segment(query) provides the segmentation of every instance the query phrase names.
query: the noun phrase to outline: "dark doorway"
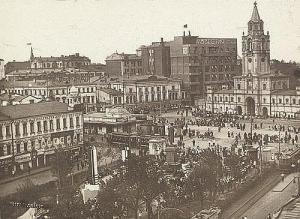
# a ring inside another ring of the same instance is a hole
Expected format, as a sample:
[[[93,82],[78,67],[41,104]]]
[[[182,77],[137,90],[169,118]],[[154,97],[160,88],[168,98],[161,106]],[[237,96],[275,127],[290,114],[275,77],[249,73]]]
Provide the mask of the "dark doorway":
[[[248,97],[246,98],[246,102],[247,114],[250,115],[255,115],[255,102],[253,98],[252,97]]]

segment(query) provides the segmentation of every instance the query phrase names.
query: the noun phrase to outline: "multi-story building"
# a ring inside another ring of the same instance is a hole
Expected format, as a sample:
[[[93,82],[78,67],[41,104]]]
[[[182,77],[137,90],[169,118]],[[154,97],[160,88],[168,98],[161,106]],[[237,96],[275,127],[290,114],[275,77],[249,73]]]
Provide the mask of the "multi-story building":
[[[84,56],[80,56],[80,54],[78,53],[74,54],[76,55],[71,55],[65,56],[63,55],[59,57],[34,57],[32,50],[31,52],[30,63],[31,69],[56,69],[75,68],[79,68],[90,65],[91,61],[88,57]]]
[[[17,94],[13,94],[3,93],[5,94],[0,94],[0,106],[16,105],[19,104],[30,104],[37,103],[42,101],[42,99],[31,96],[25,96]]]
[[[156,75],[160,76],[169,77],[171,73],[170,56],[170,47],[169,42],[164,42],[163,38],[162,37],[160,42],[153,42],[151,45],[147,46],[142,46],[137,50],[141,57],[142,61],[142,74],[147,75]]]
[[[116,90],[122,92],[124,96],[124,102],[127,108],[132,110],[140,108],[146,108],[148,107],[159,110],[161,108],[167,108],[173,105],[181,105],[182,101],[187,97],[186,92],[182,90],[182,81],[178,79],[173,79],[164,77],[152,76],[138,76],[129,78],[110,83],[111,88]]]
[[[30,68],[30,61],[25,61],[21,62],[13,60],[14,61],[8,62],[6,63],[4,67],[5,71],[5,74],[7,74],[11,72],[16,72],[21,70],[28,71]]]
[[[110,77],[128,77],[136,75],[140,75],[142,72],[142,62],[141,57],[136,54],[126,54],[122,53],[120,54],[116,52],[106,58],[106,74]]]
[[[248,32],[246,36],[243,32],[242,41],[242,50],[243,54],[242,61],[242,76],[238,76],[234,77],[234,85],[233,89],[226,89],[218,90],[210,89],[207,91],[206,104],[206,110],[216,113],[232,113],[250,115],[255,115],[279,117],[289,117],[293,118],[300,110],[300,88],[294,89],[290,89],[289,77],[276,72],[271,72],[270,67],[270,37],[269,32],[265,33],[264,30],[264,23],[259,15],[256,2],[254,6],[251,18],[248,24]]]
[[[74,159],[78,160],[82,152],[83,132],[83,120],[81,112],[68,111],[68,105],[61,103],[55,102],[44,102],[33,104],[19,105],[0,107],[0,176],[26,171],[30,168],[36,168],[50,165],[54,158],[56,149],[64,149],[72,154]]]
[[[232,84],[233,76],[238,73],[236,66],[237,64],[237,40],[234,38],[200,38],[197,36],[192,36],[189,31],[187,36],[184,31],[183,36],[177,36],[170,43],[171,71],[171,77],[183,79],[184,88],[190,93],[192,103],[196,100],[204,97],[206,88],[208,86],[221,87],[224,85],[228,85]]]
[[[92,105],[96,104],[96,84],[90,83],[73,83],[71,84],[63,82],[49,81],[41,80],[43,81],[18,81],[2,82],[0,89],[0,93],[14,94],[25,95],[30,95],[38,98],[45,99],[52,99],[62,103],[67,103],[70,108],[72,108],[76,105],[81,104]]]
[[[123,93],[117,90],[110,88],[100,88],[98,89],[97,90],[97,99],[99,103],[103,103],[106,105],[110,106],[115,105],[119,105],[123,104]]]

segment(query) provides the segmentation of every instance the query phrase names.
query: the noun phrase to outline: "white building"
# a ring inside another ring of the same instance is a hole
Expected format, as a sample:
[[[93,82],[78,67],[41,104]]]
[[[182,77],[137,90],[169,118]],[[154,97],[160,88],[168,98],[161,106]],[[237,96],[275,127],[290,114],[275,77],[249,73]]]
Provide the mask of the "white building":
[[[229,90],[225,88],[217,91],[209,88],[208,87],[205,106],[207,111],[210,111],[214,113],[226,113],[244,115],[248,114],[264,116],[289,117],[293,118],[300,109],[300,89],[293,90],[289,89],[289,77],[276,72],[270,72],[270,36],[268,31],[265,35],[264,28],[264,23],[259,15],[256,2],[254,3],[254,7],[250,21],[248,23],[248,33],[242,36],[242,75],[234,77],[234,88]]]

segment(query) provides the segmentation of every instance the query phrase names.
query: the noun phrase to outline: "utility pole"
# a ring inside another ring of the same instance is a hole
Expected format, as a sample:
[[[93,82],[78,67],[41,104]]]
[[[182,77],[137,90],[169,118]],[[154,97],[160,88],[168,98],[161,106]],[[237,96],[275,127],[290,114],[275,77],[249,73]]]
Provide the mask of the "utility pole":
[[[262,174],[262,143],[260,140],[259,144],[260,152],[260,177]]]
[[[281,135],[280,137],[281,133],[281,125],[279,125],[279,138],[278,153],[278,166],[280,166],[280,162],[281,148],[280,144],[281,142]]]

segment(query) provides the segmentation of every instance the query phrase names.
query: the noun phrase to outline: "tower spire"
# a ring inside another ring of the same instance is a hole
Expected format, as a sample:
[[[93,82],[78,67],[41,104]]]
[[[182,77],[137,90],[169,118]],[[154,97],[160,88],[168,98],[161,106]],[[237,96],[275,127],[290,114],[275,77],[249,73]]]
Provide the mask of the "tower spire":
[[[33,49],[31,45],[31,49],[30,60],[31,62],[34,58]]]
[[[260,18],[257,7],[257,3],[255,0],[254,4],[253,13],[252,11],[251,21],[260,21]]]

